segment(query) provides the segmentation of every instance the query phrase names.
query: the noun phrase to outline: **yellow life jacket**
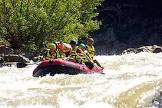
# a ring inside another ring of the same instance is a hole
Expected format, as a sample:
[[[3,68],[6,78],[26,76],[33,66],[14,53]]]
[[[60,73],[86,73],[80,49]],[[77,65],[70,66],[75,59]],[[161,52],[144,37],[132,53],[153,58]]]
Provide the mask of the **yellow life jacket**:
[[[57,58],[64,58],[65,57],[65,53],[61,52],[58,47],[59,47],[56,43],[56,54]]]
[[[56,49],[56,51],[52,54],[51,55],[50,50],[48,50],[47,55],[47,57],[53,59],[60,58],[64,58],[65,56],[64,55],[66,54],[62,53]]]
[[[73,50],[72,48],[71,54],[76,54],[77,52],[78,46],[76,46]]]
[[[95,50],[94,46],[91,46],[87,45],[87,50],[89,54],[89,56],[93,59],[94,58]]]
[[[56,50],[56,57],[59,58],[64,58],[65,57],[65,53],[61,52],[58,50]]]
[[[51,55],[50,50],[48,50],[47,53],[47,57],[51,59],[55,59],[56,57],[56,53],[55,52],[52,54]]]
[[[82,60],[84,63],[89,61],[88,54],[87,56],[87,51],[84,51],[82,57],[81,55]]]
[[[76,59],[77,55],[77,51],[78,47],[77,45],[76,47],[72,49],[70,56],[72,59]]]
[[[81,58],[77,53],[78,46],[77,46],[73,49],[72,50],[70,56],[70,60],[74,61],[75,62],[80,62],[81,60]]]

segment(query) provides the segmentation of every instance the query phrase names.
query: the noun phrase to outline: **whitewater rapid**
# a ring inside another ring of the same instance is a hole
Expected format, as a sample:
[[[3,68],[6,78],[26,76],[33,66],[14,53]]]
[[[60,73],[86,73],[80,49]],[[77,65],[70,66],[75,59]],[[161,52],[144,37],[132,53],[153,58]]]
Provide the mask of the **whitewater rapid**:
[[[14,66],[10,67],[6,67],[0,68],[0,107],[7,108],[35,108],[33,107],[42,108],[91,108],[89,107],[98,108],[143,108],[154,107],[151,105],[151,101],[161,86],[162,82],[162,53],[155,54],[151,53],[141,52],[143,53],[135,54],[116,55],[110,56],[97,56],[96,59],[101,63],[104,68],[104,74],[90,74],[68,75],[63,74],[59,75],[42,77],[43,78],[36,78],[32,77],[32,70],[38,65],[31,65],[24,68],[18,69]]]

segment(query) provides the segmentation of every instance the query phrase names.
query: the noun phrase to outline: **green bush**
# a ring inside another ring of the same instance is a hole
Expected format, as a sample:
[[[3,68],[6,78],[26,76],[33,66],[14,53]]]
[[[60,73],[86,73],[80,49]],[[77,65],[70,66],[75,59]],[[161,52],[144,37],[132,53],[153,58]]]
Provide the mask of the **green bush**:
[[[36,50],[42,47],[43,46],[43,42],[48,40],[50,39],[68,41],[72,38],[78,38],[85,35],[89,32],[94,30],[99,29],[100,22],[98,22],[95,18],[98,14],[96,11],[96,6],[100,5],[102,1],[103,0],[0,0],[0,35],[4,37],[13,45],[17,45],[15,43],[19,42],[21,48],[24,48],[23,47],[27,50]],[[35,48],[32,47],[37,47]]]
[[[0,38],[0,46],[3,45],[10,46],[10,43],[6,40],[4,38]]]

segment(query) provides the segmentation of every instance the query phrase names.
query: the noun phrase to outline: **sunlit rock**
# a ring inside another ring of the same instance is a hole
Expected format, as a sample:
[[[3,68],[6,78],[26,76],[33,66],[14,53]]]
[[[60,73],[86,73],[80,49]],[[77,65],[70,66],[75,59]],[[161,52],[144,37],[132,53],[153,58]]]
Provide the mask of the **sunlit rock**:
[[[152,46],[145,46],[137,48],[129,48],[123,51],[122,54],[131,53],[136,53],[145,52],[158,53],[162,52],[162,47],[160,46],[154,45]]]
[[[4,57],[3,57],[5,62],[21,62],[25,63],[30,62],[29,59],[21,55],[17,55],[11,54],[13,55],[4,55]]]

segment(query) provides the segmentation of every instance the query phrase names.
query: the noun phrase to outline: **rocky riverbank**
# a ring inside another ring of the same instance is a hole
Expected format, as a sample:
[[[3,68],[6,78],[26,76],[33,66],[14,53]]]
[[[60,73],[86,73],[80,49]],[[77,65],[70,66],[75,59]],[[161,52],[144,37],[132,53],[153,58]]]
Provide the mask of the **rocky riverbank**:
[[[7,62],[21,62],[26,63],[31,61],[29,60],[35,61],[35,62],[40,60],[41,58],[41,56],[35,56],[31,54],[20,53],[19,54],[17,50],[13,50],[13,49],[7,46],[0,46],[0,63]],[[100,54],[101,53],[103,55],[109,55],[111,52],[111,54],[115,53],[113,54],[123,54],[134,53],[147,52],[154,53],[158,53],[162,52],[162,47],[160,46],[155,45],[151,46],[144,46],[137,48],[129,48],[125,50],[122,50],[122,48],[118,51],[111,50],[110,53],[105,53],[107,52],[106,47],[105,49],[101,49],[97,47],[96,50],[97,50],[96,54]]]
[[[25,63],[29,63],[31,61],[26,57],[22,55],[22,54],[17,52],[17,50],[14,50],[8,46],[0,46],[0,67],[8,65],[6,66],[9,66],[16,63],[17,62]]]

